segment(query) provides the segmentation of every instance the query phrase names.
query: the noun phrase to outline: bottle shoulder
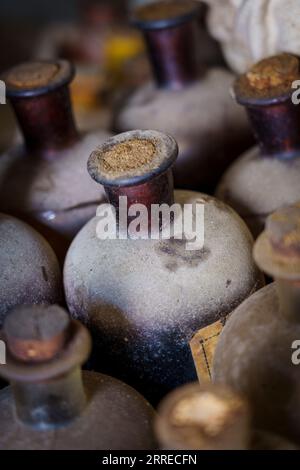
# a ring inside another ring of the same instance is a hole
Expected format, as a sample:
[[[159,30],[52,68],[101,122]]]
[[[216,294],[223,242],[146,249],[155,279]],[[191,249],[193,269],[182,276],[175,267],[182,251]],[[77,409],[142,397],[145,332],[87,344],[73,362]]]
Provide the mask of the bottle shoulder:
[[[81,204],[94,203],[103,198],[103,188],[91,179],[87,171],[87,161],[90,154],[95,148],[111,135],[103,131],[84,135],[81,140],[71,148],[63,151],[53,159],[43,159],[26,154],[22,146],[15,147],[6,153],[0,156],[1,203],[4,210],[39,211],[45,211],[50,210],[55,211],[71,209]],[[14,192],[14,198],[9,197]]]
[[[228,380],[236,384],[240,381],[239,388],[243,388],[246,381],[252,380],[256,371],[261,381],[266,368],[288,371],[293,369],[291,358],[292,352],[291,348],[292,342],[300,337],[300,326],[286,319],[280,310],[278,297],[276,291],[275,282],[264,287],[253,294],[237,307],[232,313],[222,331],[216,350],[214,362],[214,377],[218,380]]]
[[[215,68],[208,70],[202,78],[179,91],[159,89],[151,82],[140,88],[129,97],[119,112],[116,118],[117,127],[120,131],[137,128],[159,128],[178,136],[187,134],[195,139],[201,132],[206,133],[214,128],[216,132],[229,128],[233,130],[248,127],[246,116],[242,109],[234,103],[228,91],[234,79],[233,75],[225,69]]]
[[[117,308],[125,308],[130,316],[135,317],[137,322],[146,320],[154,326],[156,321],[163,323],[169,321],[171,317],[185,321],[184,317],[197,317],[201,305],[205,317],[223,308],[229,313],[229,309],[248,295],[261,281],[261,277],[252,259],[252,238],[244,223],[229,207],[212,197],[189,191],[175,191],[175,199],[181,206],[195,201],[204,205],[204,245],[202,249],[194,250],[187,250],[185,239],[155,240],[101,240],[97,238],[97,217],[93,219],[82,229],[73,242],[67,255],[64,270],[64,280],[69,305],[74,312],[81,310],[80,305],[88,305],[91,310],[100,304],[112,304]],[[118,282],[114,279],[118,272]],[[164,317],[163,312],[169,312]]]
[[[222,178],[216,190],[216,196],[233,207],[244,217],[251,215],[267,215],[275,210],[279,207],[293,203],[300,198],[300,156],[288,160],[284,160],[266,156],[265,157],[260,154],[258,147],[255,147],[244,154],[231,165]]]
[[[154,416],[154,410],[135,390],[123,383],[111,377],[96,373],[83,371],[83,380],[88,399],[87,405],[83,413],[67,426],[48,430],[35,430],[17,421],[14,416],[11,391],[9,386],[0,391],[0,405],[1,427],[0,447],[8,449],[49,449],[53,450],[66,449],[70,450],[75,449],[151,449],[155,447],[152,425],[152,420]]]

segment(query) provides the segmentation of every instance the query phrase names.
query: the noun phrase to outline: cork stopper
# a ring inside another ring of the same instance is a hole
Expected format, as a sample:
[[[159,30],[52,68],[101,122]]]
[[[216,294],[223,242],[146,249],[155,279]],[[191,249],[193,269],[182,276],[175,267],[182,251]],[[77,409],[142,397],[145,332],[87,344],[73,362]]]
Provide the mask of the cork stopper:
[[[143,30],[149,30],[162,29],[174,27],[189,21],[195,17],[195,15],[199,14],[201,10],[201,5],[199,2],[191,0],[164,0],[144,5],[135,9],[132,15],[131,20],[132,24]]]
[[[158,418],[156,424],[156,429],[158,437],[164,448],[193,449],[215,449],[222,448],[225,442],[230,442],[229,436],[231,435],[231,439],[232,448],[239,447],[233,440],[239,435],[245,437],[243,432],[247,432],[248,419],[249,419],[248,405],[238,396],[230,390],[220,385],[206,384],[201,385],[194,383],[177,389],[164,399],[158,410]]]
[[[63,309],[56,305],[51,306],[41,305],[35,305],[31,306],[22,306],[15,308],[6,318],[4,324],[4,333],[10,353],[16,358],[22,361],[29,362],[40,362],[53,359],[63,348],[67,339],[70,322],[69,316]]]
[[[265,230],[256,242],[254,250],[254,256],[257,263],[262,269],[272,276],[290,279],[300,279],[300,202],[291,206],[285,207],[278,210],[269,216],[266,222]]]
[[[22,63],[12,68],[3,74],[3,79],[6,84],[7,96],[10,97],[27,97],[38,96],[49,92],[57,88],[67,84],[73,79],[74,73],[74,68],[70,63],[64,60],[58,60],[56,61],[35,61]]]
[[[294,90],[292,87],[293,82],[300,79],[300,67],[299,58],[290,54],[285,53],[268,58],[261,61],[256,64],[246,73],[237,79],[234,85],[234,94],[237,101],[241,104],[267,104],[271,102],[283,101],[289,99]]]
[[[105,186],[129,186],[143,183],[157,175],[166,171],[173,163],[177,157],[178,149],[175,140],[171,137],[160,132],[147,130],[147,131],[136,130],[134,131],[126,132],[109,139],[92,153],[88,161],[88,170],[92,178]]]

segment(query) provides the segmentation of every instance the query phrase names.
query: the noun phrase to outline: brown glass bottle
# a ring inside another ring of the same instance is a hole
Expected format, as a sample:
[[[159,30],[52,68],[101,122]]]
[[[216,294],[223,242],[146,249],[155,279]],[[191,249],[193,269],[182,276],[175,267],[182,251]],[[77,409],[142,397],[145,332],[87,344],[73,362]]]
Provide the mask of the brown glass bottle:
[[[231,209],[213,197],[190,191],[174,191],[171,167],[177,157],[177,145],[173,138],[160,132],[136,130],[124,133],[110,139],[92,153],[88,162],[88,169],[92,178],[104,185],[110,203],[116,213],[112,221],[119,222],[115,239],[99,239],[99,228],[107,207],[89,222],[76,237],[68,252],[64,268],[64,282],[67,302],[72,315],[87,324],[95,335],[95,345],[99,349],[95,353],[96,367],[103,371],[104,364],[109,365],[114,376],[122,377],[154,401],[176,386],[194,379],[196,374],[188,343],[198,329],[209,325],[225,317],[233,305],[237,305],[262,284],[261,274],[255,267],[251,256],[252,238],[244,223]],[[173,206],[174,218],[170,228],[172,233],[180,219],[182,210],[186,205],[195,209],[201,204],[204,208],[205,243],[196,249],[187,248],[187,239],[191,235],[182,225],[178,230],[179,236],[160,237],[165,223],[152,221],[152,209],[155,204],[168,210]],[[131,231],[131,223],[135,224],[134,204],[142,204],[142,208],[146,208],[146,228],[143,222],[137,238]],[[122,223],[124,211],[122,197],[126,199],[125,224]]]
[[[245,117],[232,100],[228,91],[234,77],[228,70],[220,68],[213,68],[201,71],[196,59],[197,14],[200,6],[199,2],[190,0],[183,2],[176,0],[167,0],[137,8],[133,15],[132,22],[143,31],[153,69],[154,81],[143,86],[129,97],[116,114],[114,128],[119,132],[136,129],[156,129],[174,136],[179,146],[179,157],[174,168],[175,188],[211,191],[226,168],[240,152],[248,148],[251,143],[251,133]]]
[[[53,251],[46,240],[30,226],[19,220],[6,214],[0,213],[0,288],[0,328],[4,319],[9,310],[18,305],[37,303],[53,303],[62,301],[62,286],[61,275],[57,259]]]
[[[277,435],[259,430],[252,429],[251,414],[247,401],[229,388],[223,385],[208,383],[203,384],[193,383],[181,387],[170,393],[160,404],[158,408],[158,414],[155,421],[155,428],[157,439],[162,449],[185,450],[278,450],[294,450],[298,446]]]
[[[79,136],[74,122],[68,86],[74,75],[73,67],[67,61],[40,61],[24,63],[9,70],[2,77],[6,84],[7,95],[12,105],[24,137],[24,145],[18,146],[0,156],[1,200],[1,210],[19,216],[38,228],[47,238],[61,257],[66,250],[70,241],[82,226],[95,212],[97,205],[103,198],[103,193],[99,187],[90,184],[86,169],[86,155],[100,142],[109,136],[105,131]]]
[[[296,91],[292,87],[292,83],[300,78],[299,58],[288,54],[283,54],[261,61],[236,81],[234,88],[234,94],[237,101],[246,108],[258,145],[243,155],[230,167],[223,177],[217,189],[216,195],[235,209],[247,223],[255,237],[262,231],[267,216],[277,209],[285,205],[291,204],[300,199],[300,106],[293,103],[291,94]]]
[[[7,343],[6,364],[1,366],[0,373],[12,385],[0,391],[0,449],[51,450],[65,449],[70,450],[88,449],[92,450],[107,449],[151,449],[155,446],[151,425],[154,413],[150,405],[136,392],[125,384],[105,375],[89,372],[82,372],[81,367],[89,354],[91,345],[89,332],[78,322],[70,319],[66,312],[58,306],[38,306],[18,307],[6,317],[1,339]]]
[[[244,302],[232,313],[221,334],[215,355],[214,366],[214,379],[225,383],[248,398],[251,406],[255,425],[259,428],[277,432],[299,444],[300,440],[299,387],[299,367],[294,359],[294,352],[297,357],[297,342],[300,338],[299,306],[300,294],[300,203],[278,210],[267,219],[266,228],[257,240],[254,250],[254,256],[257,263],[267,274],[275,278],[275,282],[254,294]]]

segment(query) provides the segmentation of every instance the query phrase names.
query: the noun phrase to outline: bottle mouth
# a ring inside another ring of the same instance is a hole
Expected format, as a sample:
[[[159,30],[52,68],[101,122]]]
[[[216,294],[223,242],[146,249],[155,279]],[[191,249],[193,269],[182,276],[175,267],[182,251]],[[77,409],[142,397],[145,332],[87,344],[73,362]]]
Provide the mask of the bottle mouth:
[[[74,66],[69,62],[65,60],[48,61],[44,60],[38,60],[29,62],[22,63],[10,69],[3,74],[2,78],[6,86],[6,93],[9,98],[22,97],[34,97],[46,94],[62,86],[69,84],[72,80],[74,78],[75,72]]]
[[[90,156],[88,162],[88,172],[93,179],[104,186],[114,186],[119,187],[132,186],[144,183],[158,175],[168,170],[177,158],[178,150],[176,141],[170,136],[157,131],[149,130],[135,130],[119,134],[109,139],[96,149]]]
[[[202,11],[201,3],[193,0],[185,0],[184,2],[180,0],[163,0],[136,8],[130,17],[131,24],[143,30],[155,30],[175,27],[189,21]]]
[[[247,417],[249,412],[247,403],[230,390],[224,387],[218,387],[218,390],[213,384],[201,385],[195,383],[184,386],[172,393],[163,400],[158,409],[158,418],[156,422],[156,429],[158,436],[165,446],[169,441],[179,446],[183,444],[185,449],[198,449],[205,446],[206,443],[215,441],[226,432],[233,425],[240,420],[243,415]]]
[[[291,54],[284,53],[276,56],[270,57],[261,61],[256,64],[246,73],[240,76],[235,82],[232,91],[234,97],[239,104],[251,106],[265,106],[284,102],[291,100],[291,96],[295,90],[293,87],[293,82],[300,79],[300,63],[299,58]]]

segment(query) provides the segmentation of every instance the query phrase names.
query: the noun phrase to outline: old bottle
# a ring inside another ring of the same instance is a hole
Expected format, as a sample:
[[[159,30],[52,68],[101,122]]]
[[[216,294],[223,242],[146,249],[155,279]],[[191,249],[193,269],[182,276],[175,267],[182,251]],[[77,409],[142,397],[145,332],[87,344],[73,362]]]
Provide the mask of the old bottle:
[[[292,93],[296,91],[292,87],[293,82],[300,78],[299,58],[288,54],[283,54],[260,61],[247,73],[241,76],[235,83],[234,92],[237,101],[246,107],[259,146],[254,148],[247,152],[230,167],[223,177],[217,189],[216,195],[231,206],[239,213],[249,226],[254,236],[258,235],[263,229],[266,217],[276,209],[295,202],[300,199],[300,106],[295,105],[292,100]]]
[[[162,449],[185,450],[276,450],[294,450],[298,447],[293,443],[277,435],[252,428],[251,421],[251,415],[248,402],[242,397],[227,386],[216,384],[205,384],[193,383],[181,387],[168,394],[158,407],[158,414],[155,420],[155,428],[157,439]]]
[[[244,115],[231,98],[228,91],[234,76],[227,70],[220,68],[213,68],[200,72],[196,57],[197,12],[199,7],[199,2],[190,0],[183,2],[176,0],[163,0],[154,4],[138,7],[133,14],[133,23],[143,31],[153,69],[155,83],[147,83],[130,96],[116,114],[114,128],[119,132],[136,129],[156,129],[173,135],[179,144],[179,158],[174,168],[175,187],[183,189],[191,189],[211,191],[226,168],[239,153],[249,147],[251,140],[249,127]]]
[[[261,275],[251,259],[252,238],[244,223],[231,209],[214,198],[197,192],[175,191],[175,208],[171,167],[177,157],[177,145],[173,138],[157,131],[145,131],[137,130],[127,132],[110,139],[91,154],[88,163],[88,169],[92,178],[104,185],[108,198],[117,215],[113,217],[114,223],[118,222],[117,236],[111,231],[108,238],[106,232],[102,233],[102,223],[106,222],[105,213],[107,206],[83,228],[72,243],[67,255],[64,268],[64,282],[67,302],[72,315],[87,324],[95,334],[95,342],[99,349],[95,356],[100,368],[108,363],[115,376],[122,377],[154,401],[175,386],[195,378],[195,371],[188,343],[194,332],[221,319],[243,300],[261,284]],[[204,207],[204,222],[200,218],[196,218],[197,206]],[[188,240],[195,237],[201,243],[189,247]],[[143,211],[143,220],[138,222],[135,211]],[[198,232],[190,232],[191,222],[196,223]],[[136,225],[140,225],[140,233],[136,234],[132,229]],[[184,228],[182,222],[182,210],[190,212],[184,217]],[[174,221],[170,224],[170,209],[174,212]],[[204,223],[205,245],[201,244]],[[168,223],[170,231],[166,230]]]
[[[97,143],[107,138],[108,133],[102,131],[80,137],[74,123],[68,86],[74,75],[73,67],[67,61],[40,61],[24,63],[11,69],[2,76],[6,86],[7,93],[24,136],[24,144],[11,149],[0,157],[0,178],[1,210],[19,216],[38,228],[53,245],[59,255],[63,254],[72,238],[86,221],[94,215],[98,204],[103,198],[101,188],[95,184],[91,186],[86,170],[86,157]]]
[[[0,251],[0,327],[8,311],[19,304],[46,303],[50,303],[60,302],[62,298],[61,274],[56,256],[49,245],[43,237],[28,225],[21,221],[6,214],[0,213],[0,238],[1,242]]]
[[[248,398],[252,409],[255,425],[260,428],[277,432],[299,444],[300,435],[299,389],[300,385],[297,346],[299,350],[300,326],[299,315],[300,281],[300,202],[295,205],[283,208],[275,212],[267,219],[266,229],[259,237],[254,248],[254,257],[259,266],[269,275],[275,277],[275,282],[260,290],[240,305],[231,315],[222,332],[216,350],[213,371],[214,379],[225,383]]]
[[[98,450],[103,449],[151,449],[155,446],[152,430],[153,409],[139,394],[126,385],[113,378],[92,372],[81,372],[81,366],[85,361],[90,351],[90,336],[85,328],[78,322],[70,319],[66,312],[58,306],[37,306],[17,307],[5,320],[2,338],[7,344],[6,364],[1,366],[0,373],[12,385],[0,391],[0,449],[52,450],[67,449],[73,450],[84,449]]]

